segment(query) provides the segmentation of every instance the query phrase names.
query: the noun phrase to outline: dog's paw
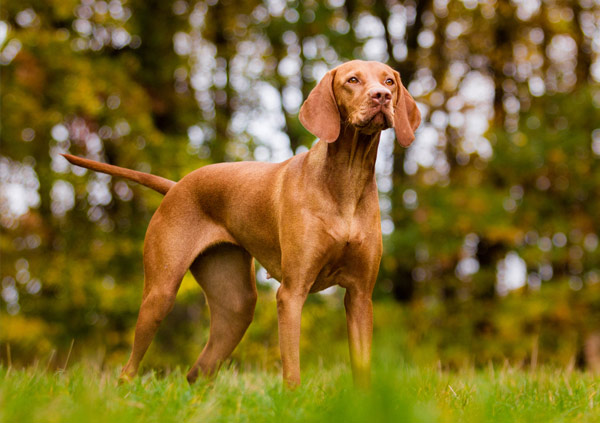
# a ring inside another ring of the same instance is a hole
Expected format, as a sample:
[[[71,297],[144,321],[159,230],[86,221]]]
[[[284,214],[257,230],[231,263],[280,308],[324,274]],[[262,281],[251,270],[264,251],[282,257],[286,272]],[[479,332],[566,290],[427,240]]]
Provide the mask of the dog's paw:
[[[118,386],[130,384],[133,380],[135,376],[130,375],[123,373],[119,376],[118,381]]]

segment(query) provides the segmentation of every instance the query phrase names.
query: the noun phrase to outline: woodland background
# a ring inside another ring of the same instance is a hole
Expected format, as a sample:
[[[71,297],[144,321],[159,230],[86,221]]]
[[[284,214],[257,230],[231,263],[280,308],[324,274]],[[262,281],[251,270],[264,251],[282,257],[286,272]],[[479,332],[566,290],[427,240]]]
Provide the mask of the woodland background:
[[[387,345],[398,361],[438,362],[445,367],[502,363],[535,367],[538,363],[600,370],[600,249],[597,242],[600,219],[600,2],[596,0],[438,0],[412,1],[158,0],[4,0],[0,6],[1,133],[0,170],[0,244],[1,248],[0,359],[24,365],[40,360],[59,367],[71,350],[71,360],[92,359],[102,363],[123,363],[129,351],[142,289],[142,242],[147,225],[162,196],[138,185],[70,166],[58,153],[67,152],[176,179],[201,166],[219,161],[258,160],[281,161],[311,146],[315,139],[299,124],[297,114],[302,101],[325,71],[348,59],[384,61],[401,73],[402,80],[417,101],[423,117],[415,143],[406,151],[395,144],[392,130],[383,134],[377,168],[385,252],[375,293],[376,345]],[[163,324],[145,364],[159,367],[191,364],[207,339],[208,312],[200,290],[189,274],[184,280],[175,309]],[[341,290],[311,295],[303,315],[302,361],[347,359],[346,333]],[[255,320],[233,360],[248,366],[272,366],[278,359],[274,286],[259,269],[260,297]]]

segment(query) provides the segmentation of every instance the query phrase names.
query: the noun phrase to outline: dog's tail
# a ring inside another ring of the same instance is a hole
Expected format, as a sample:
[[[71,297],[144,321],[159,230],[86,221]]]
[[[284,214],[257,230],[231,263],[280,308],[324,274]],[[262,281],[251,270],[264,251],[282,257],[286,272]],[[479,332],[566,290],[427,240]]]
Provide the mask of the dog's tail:
[[[69,162],[75,165],[96,171],[128,179],[134,181],[165,195],[176,182],[155,175],[99,162],[67,154],[62,154]]]

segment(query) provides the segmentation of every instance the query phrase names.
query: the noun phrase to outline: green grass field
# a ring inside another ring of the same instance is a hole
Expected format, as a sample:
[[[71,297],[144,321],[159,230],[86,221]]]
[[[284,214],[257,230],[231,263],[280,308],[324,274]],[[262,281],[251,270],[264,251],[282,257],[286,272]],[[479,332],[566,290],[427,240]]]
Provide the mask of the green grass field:
[[[600,379],[587,373],[542,368],[532,372],[509,367],[448,372],[435,369],[388,362],[374,365],[372,390],[365,392],[352,389],[351,375],[345,363],[329,368],[312,367],[303,371],[303,384],[294,392],[283,389],[279,374],[273,371],[240,370],[234,367],[224,368],[213,382],[199,382],[190,388],[183,374],[179,369],[161,377],[148,372],[127,386],[117,386],[118,369],[101,371],[90,365],[76,364],[63,373],[31,368],[23,370],[0,368],[0,421],[9,423],[46,422],[249,422],[275,421],[282,422],[338,421],[343,422],[544,422],[600,422]]]

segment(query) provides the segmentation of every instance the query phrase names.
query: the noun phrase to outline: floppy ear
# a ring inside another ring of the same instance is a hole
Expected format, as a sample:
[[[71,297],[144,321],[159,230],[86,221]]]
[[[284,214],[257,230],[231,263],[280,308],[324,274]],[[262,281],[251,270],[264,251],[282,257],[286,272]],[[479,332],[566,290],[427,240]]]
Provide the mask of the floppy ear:
[[[299,114],[299,119],[303,126],[315,136],[329,143],[334,141],[338,138],[340,131],[340,117],[333,91],[333,83],[336,69],[328,71],[321,80],[311,92],[301,107]]]
[[[397,140],[403,147],[407,147],[414,141],[415,137],[414,133],[420,124],[421,120],[421,114],[414,100],[406,88],[402,84],[399,73],[394,71],[396,81],[399,91],[394,112],[394,128]]]

